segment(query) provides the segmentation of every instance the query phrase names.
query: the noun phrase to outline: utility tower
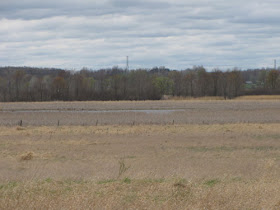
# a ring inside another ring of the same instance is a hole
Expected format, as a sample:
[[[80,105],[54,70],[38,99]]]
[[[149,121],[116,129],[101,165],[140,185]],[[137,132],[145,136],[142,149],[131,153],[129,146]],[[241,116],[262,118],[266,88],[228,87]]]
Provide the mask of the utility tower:
[[[276,71],[277,68],[276,59],[274,59],[274,68]]]
[[[129,69],[129,58],[130,57],[126,56],[126,71],[130,70]]]

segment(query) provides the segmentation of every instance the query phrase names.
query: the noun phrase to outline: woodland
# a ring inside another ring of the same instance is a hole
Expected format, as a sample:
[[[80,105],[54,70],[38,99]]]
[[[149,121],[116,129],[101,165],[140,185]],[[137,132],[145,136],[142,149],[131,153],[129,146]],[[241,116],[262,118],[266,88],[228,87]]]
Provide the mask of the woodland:
[[[254,69],[242,70],[235,68],[224,71],[217,69],[208,71],[202,66],[197,66],[183,70],[173,70],[163,67],[155,67],[151,69],[146,69],[126,70],[116,66],[108,69],[93,70],[86,68],[79,70],[71,70],[48,68],[20,67],[0,67],[0,102],[30,101],[77,101],[98,100],[102,101],[113,100],[161,100],[164,96],[179,97],[194,97],[215,96],[230,99],[243,95],[273,95],[280,94],[280,84],[279,69]]]

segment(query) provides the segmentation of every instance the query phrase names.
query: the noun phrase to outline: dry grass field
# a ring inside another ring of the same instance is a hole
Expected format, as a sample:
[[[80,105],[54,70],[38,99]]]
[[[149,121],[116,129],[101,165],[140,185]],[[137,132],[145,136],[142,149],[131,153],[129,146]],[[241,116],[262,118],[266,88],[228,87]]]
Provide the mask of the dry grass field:
[[[0,209],[280,209],[280,181],[279,177],[280,169],[280,124],[274,123],[237,123],[239,124],[169,125],[146,125],[64,126],[58,127],[52,126],[18,127],[14,126],[6,127],[0,127]]]
[[[234,100],[215,100],[210,99],[127,102],[55,102],[33,103],[0,103],[0,209],[146,209],[280,209],[280,102],[277,98],[247,97]],[[21,119],[24,126],[17,125]]]
[[[241,96],[235,99],[236,100],[278,100],[280,99],[280,95],[257,95],[259,96],[254,95],[251,95],[247,96]]]

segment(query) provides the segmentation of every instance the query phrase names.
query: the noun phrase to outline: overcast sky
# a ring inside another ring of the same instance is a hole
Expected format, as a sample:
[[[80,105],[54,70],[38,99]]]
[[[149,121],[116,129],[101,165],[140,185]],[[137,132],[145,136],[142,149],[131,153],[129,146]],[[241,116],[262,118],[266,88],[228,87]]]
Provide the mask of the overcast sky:
[[[243,68],[272,67],[275,58],[280,65],[280,0],[274,0],[139,0],[49,0],[45,1],[33,0],[0,0],[0,66],[21,66],[54,67],[72,69],[79,69],[85,67],[96,69],[117,66],[125,68],[126,64],[126,56],[129,56],[130,68],[151,68],[155,66],[163,66],[179,70],[198,65],[203,65],[209,70],[218,67],[224,69],[236,67]]]

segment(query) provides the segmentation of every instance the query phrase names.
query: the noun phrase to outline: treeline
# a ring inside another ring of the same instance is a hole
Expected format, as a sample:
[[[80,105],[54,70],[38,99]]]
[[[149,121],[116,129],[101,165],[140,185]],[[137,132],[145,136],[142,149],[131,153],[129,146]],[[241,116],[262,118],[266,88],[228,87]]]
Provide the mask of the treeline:
[[[218,69],[208,72],[201,66],[193,66],[195,67],[183,71],[171,70],[164,67],[157,67],[150,69],[125,70],[117,67],[109,69],[103,69],[95,71],[84,68],[79,71],[75,71],[56,69],[46,69],[23,67],[0,67],[0,101],[6,102],[11,101],[42,101],[63,100],[67,101],[78,100],[156,100],[160,99],[165,95],[188,97],[219,96],[229,99],[246,94],[276,94],[280,93],[280,79],[278,70],[268,69],[260,69],[241,71],[237,69],[222,71]]]

